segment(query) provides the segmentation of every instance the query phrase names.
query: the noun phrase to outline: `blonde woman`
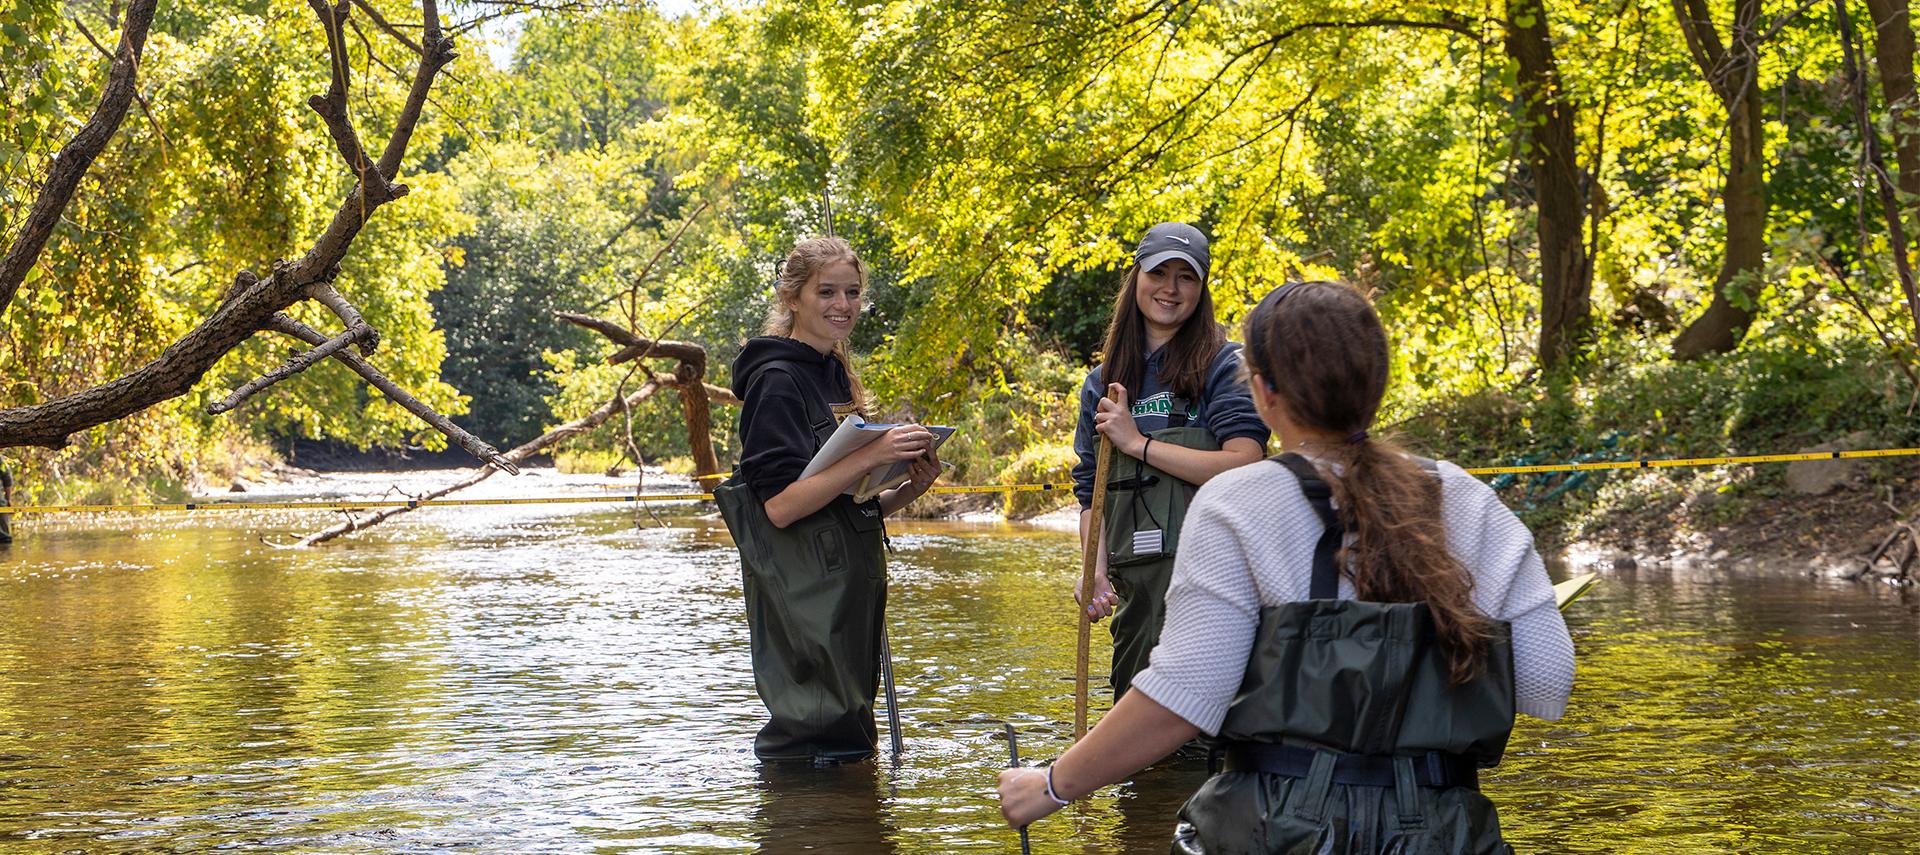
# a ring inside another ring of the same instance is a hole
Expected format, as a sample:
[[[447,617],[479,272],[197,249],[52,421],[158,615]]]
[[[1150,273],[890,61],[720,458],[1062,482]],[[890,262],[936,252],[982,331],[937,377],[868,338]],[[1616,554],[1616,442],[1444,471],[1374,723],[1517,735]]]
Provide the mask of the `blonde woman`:
[[[882,518],[924,493],[940,471],[931,432],[918,425],[903,425],[818,473],[802,479],[799,474],[845,415],[865,409],[867,394],[852,369],[846,342],[860,316],[868,268],[844,239],[827,237],[800,241],[785,259],[763,336],[749,339],[733,366],[733,391],[742,400],[739,427],[742,454],[734,475],[715,494],[740,551],[756,689],[771,717],[756,737],[754,751],[762,761],[810,760],[819,765],[860,760],[873,754],[877,735],[874,712],[886,596]],[[912,461],[909,481],[867,502],[857,504],[847,492],[870,468],[898,461]]]

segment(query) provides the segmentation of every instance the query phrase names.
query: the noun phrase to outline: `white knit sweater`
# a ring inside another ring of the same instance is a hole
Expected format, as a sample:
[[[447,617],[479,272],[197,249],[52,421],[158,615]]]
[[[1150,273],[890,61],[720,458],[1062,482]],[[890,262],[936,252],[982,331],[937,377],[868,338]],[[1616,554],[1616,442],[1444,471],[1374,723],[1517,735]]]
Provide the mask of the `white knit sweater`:
[[[1210,735],[1216,733],[1243,678],[1255,637],[1260,609],[1309,598],[1312,555],[1323,528],[1291,472],[1271,461],[1260,461],[1219,474],[1201,487],[1186,516],[1168,596],[1166,621],[1148,668],[1135,676],[1132,687]],[[1573,647],[1531,533],[1485,484],[1450,463],[1441,462],[1442,508],[1449,550],[1468,568],[1474,579],[1472,600],[1485,615],[1511,623],[1518,711],[1544,719],[1558,719],[1564,711],[1574,676]],[[1351,581],[1341,578],[1339,597],[1353,598]]]

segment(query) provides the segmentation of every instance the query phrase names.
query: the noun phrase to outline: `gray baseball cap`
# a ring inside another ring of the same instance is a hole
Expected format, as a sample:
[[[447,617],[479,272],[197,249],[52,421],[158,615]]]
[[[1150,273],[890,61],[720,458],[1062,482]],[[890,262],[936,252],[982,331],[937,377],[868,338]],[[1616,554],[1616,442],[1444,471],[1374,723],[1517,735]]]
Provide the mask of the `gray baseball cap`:
[[[1209,275],[1210,258],[1207,237],[1198,229],[1186,223],[1164,222],[1151,227],[1139,243],[1134,254],[1135,263],[1142,270],[1152,270],[1172,259],[1181,259],[1191,265],[1204,283]]]

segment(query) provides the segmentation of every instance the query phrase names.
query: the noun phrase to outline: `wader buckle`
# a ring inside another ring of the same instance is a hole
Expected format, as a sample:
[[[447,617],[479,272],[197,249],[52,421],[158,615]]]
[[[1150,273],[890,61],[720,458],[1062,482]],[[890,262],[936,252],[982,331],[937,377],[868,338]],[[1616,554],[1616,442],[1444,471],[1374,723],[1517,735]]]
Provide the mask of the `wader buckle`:
[[[1299,746],[1262,743],[1237,743],[1224,748],[1224,770],[1230,772],[1259,772],[1293,778],[1307,778],[1311,770],[1316,751]],[[1420,787],[1439,788],[1464,787],[1478,790],[1478,764],[1468,756],[1438,752],[1428,752],[1422,755],[1407,755],[1412,761],[1415,783]],[[1342,754],[1335,754],[1331,783],[1358,786],[1395,787],[1395,755]]]

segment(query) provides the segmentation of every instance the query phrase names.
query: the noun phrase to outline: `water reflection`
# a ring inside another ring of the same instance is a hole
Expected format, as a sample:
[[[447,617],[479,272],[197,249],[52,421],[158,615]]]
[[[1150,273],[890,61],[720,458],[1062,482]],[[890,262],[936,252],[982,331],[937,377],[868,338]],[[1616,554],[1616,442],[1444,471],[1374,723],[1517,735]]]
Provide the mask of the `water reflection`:
[[[889,798],[881,772],[873,761],[820,769],[797,763],[762,764],[758,769],[759,798],[753,817],[754,840],[762,853],[818,852],[827,853],[872,853],[890,855],[898,851],[894,839],[897,834],[881,805]]]
[[[1115,796],[1118,819],[1113,837],[1115,847],[1113,851],[1162,853],[1168,850],[1181,807],[1208,777],[1205,758],[1183,754],[1150,767],[1116,790]]]
[[[1015,723],[1025,758],[1050,760],[1070,743],[1074,625],[1067,599],[1078,556],[1071,533],[1012,525],[893,524],[891,628],[907,754],[828,770],[757,765],[748,750],[763,713],[753,692],[736,562],[722,526],[703,508],[662,509],[668,527],[635,528],[627,512],[512,508],[422,512],[334,548],[287,551],[261,544],[313,526],[312,514],[48,522],[39,520],[0,556],[0,851],[198,851],[771,852],[1004,853],[1017,847],[990,795],[1007,754],[1000,721]],[[1568,718],[1555,724],[1525,721],[1486,786],[1521,851],[1594,852],[1901,851],[1920,833],[1920,617],[1901,593],[1888,588],[1645,568],[1612,573],[1572,614],[1580,671]],[[1205,776],[1203,762],[1161,765],[1033,827],[1034,852],[1165,852],[1178,808]],[[1091,670],[1106,671],[1100,644]]]

